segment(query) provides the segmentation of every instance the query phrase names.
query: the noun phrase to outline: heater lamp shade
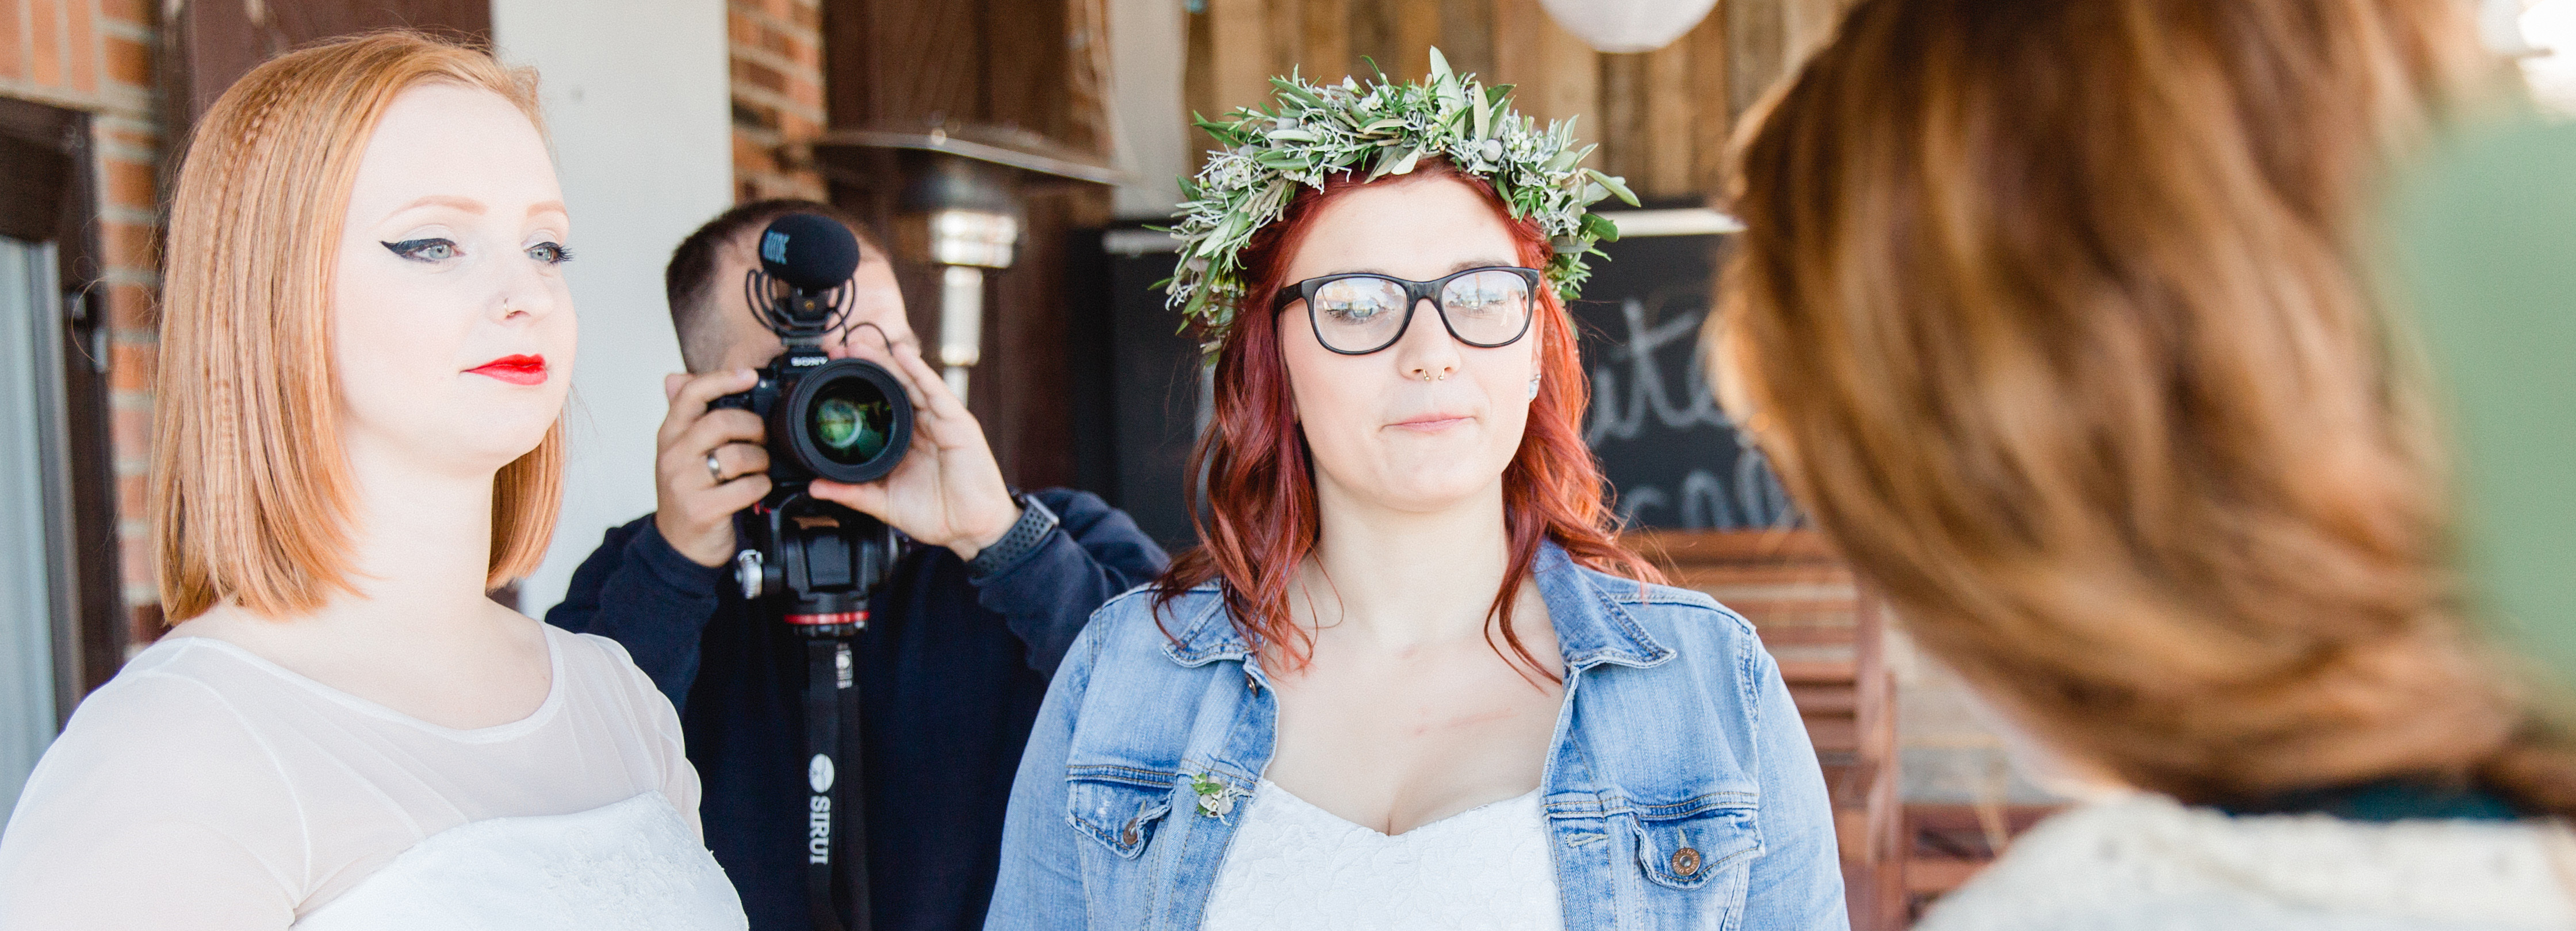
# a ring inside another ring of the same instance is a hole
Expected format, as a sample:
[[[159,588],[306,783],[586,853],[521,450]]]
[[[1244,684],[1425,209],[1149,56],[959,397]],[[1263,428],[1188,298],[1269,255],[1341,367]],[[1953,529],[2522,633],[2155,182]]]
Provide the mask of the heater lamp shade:
[[[1600,52],[1637,53],[1661,49],[1691,30],[1712,8],[1716,0],[1539,0],[1550,16],[1561,26]]]

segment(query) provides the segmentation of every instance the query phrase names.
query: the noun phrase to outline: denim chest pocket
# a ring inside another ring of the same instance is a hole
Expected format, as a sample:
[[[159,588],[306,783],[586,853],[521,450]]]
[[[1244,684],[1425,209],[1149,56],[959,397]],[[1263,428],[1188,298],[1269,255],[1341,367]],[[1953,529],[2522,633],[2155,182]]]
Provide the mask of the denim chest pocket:
[[[1636,814],[1636,860],[1641,871],[1655,885],[1676,890],[1699,890],[1720,875],[1745,872],[1762,848],[1755,804],[1748,801],[1647,807]]]
[[[1081,767],[1069,775],[1068,798],[1070,818],[1075,829],[1099,843],[1120,858],[1136,859],[1151,841],[1154,832],[1170,812],[1176,777],[1124,768]]]

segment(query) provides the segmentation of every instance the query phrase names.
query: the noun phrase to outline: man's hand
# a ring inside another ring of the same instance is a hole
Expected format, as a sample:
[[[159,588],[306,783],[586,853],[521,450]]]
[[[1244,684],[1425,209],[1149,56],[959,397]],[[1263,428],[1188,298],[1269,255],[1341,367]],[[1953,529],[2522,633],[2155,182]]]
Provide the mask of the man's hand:
[[[874,516],[923,544],[947,547],[966,560],[1000,539],[1019,518],[1019,506],[1013,501],[977,420],[912,346],[902,343],[885,349],[862,342],[850,354],[885,366],[903,383],[916,412],[911,449],[891,474],[876,482],[854,485],[816,479],[809,488],[813,495]]]
[[[708,410],[708,403],[721,396],[750,389],[758,378],[752,370],[738,369],[695,376],[673,374],[666,376],[666,393],[671,405],[657,436],[656,484],[657,488],[656,527],[671,547],[693,562],[710,567],[721,566],[735,555],[735,538],[731,515],[759,501],[771,489],[762,420],[751,412],[737,409]]]

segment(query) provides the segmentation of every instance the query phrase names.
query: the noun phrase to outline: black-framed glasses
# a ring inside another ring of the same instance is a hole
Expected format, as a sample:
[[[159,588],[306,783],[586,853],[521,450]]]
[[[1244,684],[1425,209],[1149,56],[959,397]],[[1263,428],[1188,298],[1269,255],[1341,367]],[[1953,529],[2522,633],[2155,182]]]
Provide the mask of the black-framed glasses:
[[[1338,354],[1363,355],[1389,347],[1402,337],[1419,302],[1431,298],[1447,332],[1464,344],[1481,348],[1503,347],[1520,339],[1531,323],[1541,271],[1522,267],[1496,266],[1466,269],[1431,281],[1415,281],[1374,273],[1344,273],[1308,279],[1281,289],[1275,300],[1274,312],[1284,311],[1292,302],[1305,301],[1314,333],[1322,346]]]

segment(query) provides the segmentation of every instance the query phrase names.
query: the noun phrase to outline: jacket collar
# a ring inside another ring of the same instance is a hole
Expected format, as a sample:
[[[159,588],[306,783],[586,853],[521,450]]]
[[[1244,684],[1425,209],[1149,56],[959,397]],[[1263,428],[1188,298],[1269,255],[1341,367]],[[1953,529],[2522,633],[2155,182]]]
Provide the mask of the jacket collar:
[[[1553,541],[1544,541],[1534,561],[1533,574],[1552,619],[1566,666],[1576,672],[1604,663],[1643,668],[1660,665],[1677,654],[1653,639],[1621,600],[1603,585],[1635,586],[1642,602],[1645,584],[1589,573],[1580,567]],[[1216,582],[1191,588],[1187,597],[1173,601],[1163,623],[1172,636],[1163,647],[1167,657],[1183,667],[1195,667],[1219,660],[1243,660],[1251,655],[1251,648],[1233,623]]]

